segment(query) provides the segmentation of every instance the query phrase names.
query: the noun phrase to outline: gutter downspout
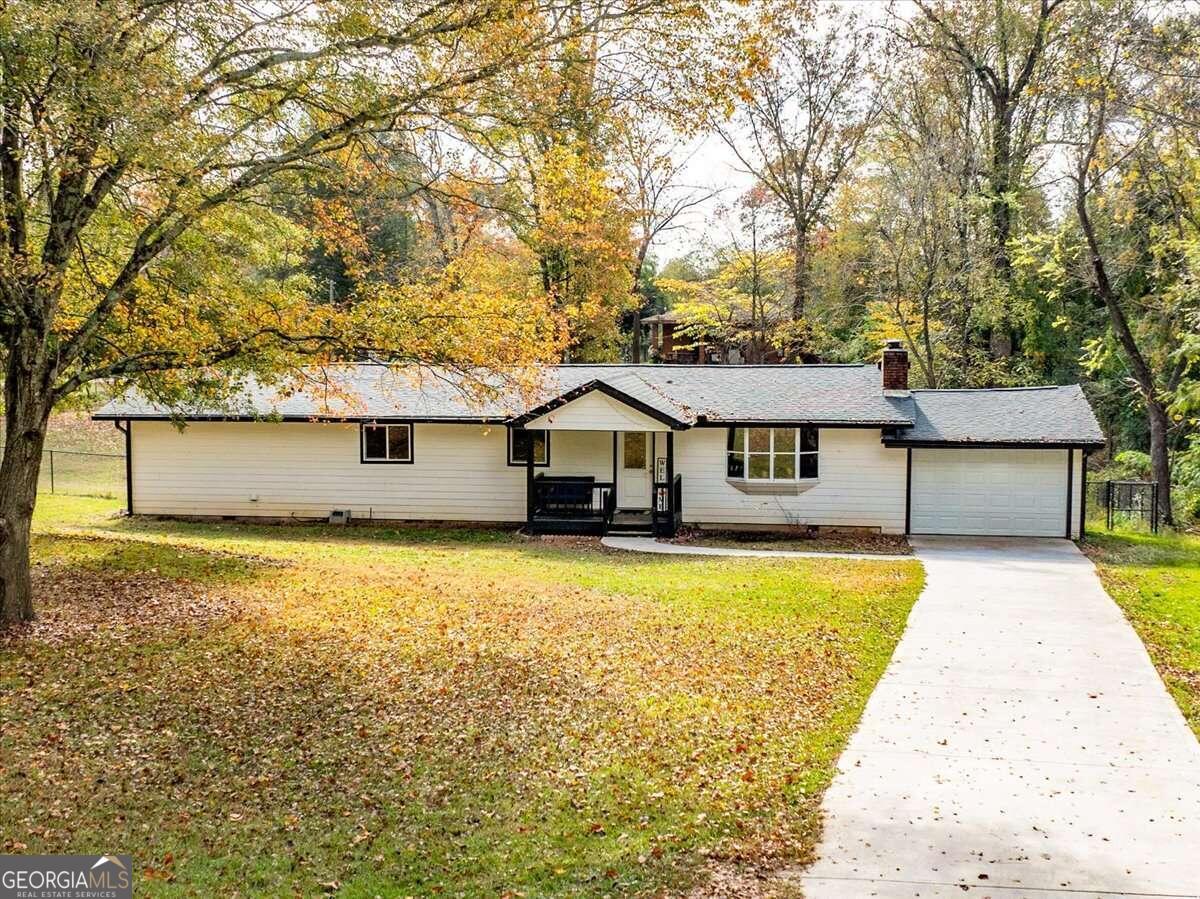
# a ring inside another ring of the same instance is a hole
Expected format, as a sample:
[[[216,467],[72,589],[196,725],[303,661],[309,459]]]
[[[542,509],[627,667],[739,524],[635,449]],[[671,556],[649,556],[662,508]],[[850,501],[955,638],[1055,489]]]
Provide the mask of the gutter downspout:
[[[115,420],[114,424],[117,430],[124,434],[125,444],[126,508],[127,516],[133,516],[133,491],[131,445],[131,422],[128,418],[124,420]]]
[[[1088,449],[1084,448],[1081,451],[1081,481],[1080,485],[1081,497],[1079,516],[1079,541],[1084,541],[1085,531],[1087,496],[1087,461],[1089,453]]]
[[[1073,486],[1074,448],[1068,448],[1067,453],[1067,482],[1066,515],[1065,537],[1069,540],[1073,539],[1072,535],[1073,509]]]

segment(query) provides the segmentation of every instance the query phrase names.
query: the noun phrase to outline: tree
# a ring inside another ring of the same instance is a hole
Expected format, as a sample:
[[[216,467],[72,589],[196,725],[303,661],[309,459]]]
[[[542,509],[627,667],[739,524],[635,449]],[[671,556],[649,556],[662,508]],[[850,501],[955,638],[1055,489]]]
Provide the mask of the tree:
[[[537,257],[545,293],[571,324],[572,340],[567,352],[574,359],[608,359],[618,353],[618,321],[632,304],[633,212],[620,194],[611,158],[615,144],[614,113],[624,86],[618,72],[624,30],[599,21],[582,22],[585,4],[568,3],[563,14],[546,24],[555,33],[570,31],[553,60],[534,60],[507,73],[496,124],[482,133],[480,145],[498,171],[502,189],[499,205],[512,231]]]
[[[1027,170],[1033,151],[1042,144],[1053,94],[1043,89],[1053,74],[1056,60],[1050,58],[1061,32],[1056,12],[1065,0],[1036,0],[1031,16],[1023,10],[1030,4],[1016,4],[1006,0],[972,0],[964,4],[951,4],[943,0],[915,0],[925,20],[931,27],[931,34],[917,25],[909,29],[910,39],[919,46],[932,47],[959,65],[974,78],[986,102],[988,145],[985,194],[990,213],[992,236],[993,268],[1002,291],[1010,291],[1014,280],[1010,245],[1014,236],[1014,210],[1019,208],[1019,196],[1027,182]],[[996,329],[993,354],[1004,356],[1011,354],[1011,343]]]
[[[494,366],[543,358],[556,322],[519,291],[515,297],[490,297],[481,311],[456,301],[461,277],[396,287],[346,309],[312,300],[310,288],[241,271],[242,279],[205,275],[214,239],[237,248],[233,233],[261,228],[254,212],[269,200],[269,187],[333,154],[385,133],[418,132],[440,121],[481,115],[492,81],[598,23],[659,9],[660,0],[611,0],[589,3],[571,27],[548,31],[544,23],[562,11],[550,0],[404,0],[295,0],[267,7],[219,0],[165,0],[100,4],[75,0],[54,4],[17,0],[0,8],[0,334],[6,439],[0,477],[0,620],[12,622],[32,616],[29,531],[47,419],[54,405],[92,381],[138,386],[151,396],[170,402],[198,392],[223,393],[247,375],[276,376],[302,354],[322,361],[374,353],[386,358]]]
[[[866,282],[887,290],[872,298],[891,308],[893,318],[899,318],[902,303],[909,302],[922,324],[909,345],[929,386],[971,386],[992,382],[998,373],[989,363],[986,328],[996,292],[990,278],[989,232],[978,200],[982,192],[981,159],[986,158],[986,122],[981,120],[979,91],[973,75],[951,60],[920,46],[908,49],[888,84],[889,99],[867,152],[869,175],[850,201],[869,211],[867,239],[873,260],[872,275]],[[873,334],[868,350],[878,347],[878,334]],[[924,328],[926,317],[939,327]]]
[[[787,298],[791,261],[787,253],[772,245],[770,233],[774,228],[770,194],[758,185],[741,197],[736,205],[737,226],[728,245],[720,247],[714,252],[716,267],[707,277],[694,280],[664,277],[656,282],[672,300],[672,310],[680,319],[680,335],[696,343],[719,346],[727,357],[735,348],[744,362],[759,364],[791,354],[797,337]]]
[[[1127,363],[1130,377],[1147,411],[1152,476],[1162,485],[1161,506],[1164,522],[1173,523],[1169,437],[1172,427],[1169,407],[1187,377],[1195,375],[1195,361],[1183,338],[1200,305],[1195,289],[1195,246],[1200,229],[1200,160],[1176,129],[1185,120],[1169,101],[1179,81],[1195,78],[1196,59],[1170,40],[1171,28],[1130,0],[1109,4],[1091,3],[1080,17],[1069,89],[1075,98],[1074,110],[1064,123],[1064,139],[1073,149],[1073,205],[1082,233],[1090,285],[1107,310],[1110,331]]]
[[[649,305],[654,288],[653,279],[647,277],[648,253],[657,238],[680,227],[683,216],[715,195],[716,191],[691,188],[679,183],[686,161],[680,157],[680,141],[665,122],[655,120],[648,111],[630,109],[630,116],[615,121],[624,196],[632,209],[634,228],[634,249],[632,262],[633,290],[638,300],[631,321],[632,345],[631,362],[641,362],[641,311]]]
[[[719,127],[719,133],[744,167],[769,191],[785,212],[793,256],[792,317],[802,321],[809,296],[812,241],[834,192],[845,178],[880,108],[867,77],[867,58],[872,42],[868,33],[859,28],[853,15],[838,13],[824,32],[818,32],[810,19],[800,18],[782,31],[769,69],[749,75],[733,125]]]

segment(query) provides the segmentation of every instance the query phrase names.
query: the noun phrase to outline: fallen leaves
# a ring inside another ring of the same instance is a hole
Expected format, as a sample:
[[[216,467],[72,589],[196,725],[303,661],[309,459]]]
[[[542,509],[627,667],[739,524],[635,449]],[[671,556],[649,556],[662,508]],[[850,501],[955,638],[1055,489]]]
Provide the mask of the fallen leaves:
[[[207,893],[363,892],[380,876],[391,894],[624,893],[690,883],[702,874],[699,858],[741,866],[801,858],[816,834],[817,802],[838,747],[901,629],[917,588],[917,574],[904,572],[879,586],[879,563],[787,567],[772,563],[661,562],[515,540],[472,545],[469,535],[377,543],[357,536],[335,544],[297,539],[296,532],[177,525],[135,542],[51,540],[38,573],[42,620],[0,644],[0,757],[16,760],[0,766],[0,829],[39,851],[73,851],[109,840],[134,853],[151,883],[208,884]]]

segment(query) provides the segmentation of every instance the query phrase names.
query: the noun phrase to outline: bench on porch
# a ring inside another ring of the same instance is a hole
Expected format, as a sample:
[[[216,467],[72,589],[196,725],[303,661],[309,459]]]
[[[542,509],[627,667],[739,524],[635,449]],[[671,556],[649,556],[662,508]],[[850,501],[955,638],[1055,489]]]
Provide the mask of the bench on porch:
[[[602,482],[590,476],[550,476],[539,474],[532,480],[528,526],[529,531],[534,534],[569,534],[604,535],[611,524],[616,505],[614,483]]]

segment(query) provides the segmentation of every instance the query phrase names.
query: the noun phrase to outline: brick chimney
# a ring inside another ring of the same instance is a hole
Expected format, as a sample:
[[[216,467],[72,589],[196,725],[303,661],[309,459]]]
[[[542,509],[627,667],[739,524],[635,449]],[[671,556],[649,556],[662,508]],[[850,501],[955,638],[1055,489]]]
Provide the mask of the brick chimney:
[[[885,347],[883,351],[881,367],[882,373],[882,387],[884,391],[905,391],[909,389],[908,383],[909,361],[907,352],[899,339],[890,339],[885,342]]]

